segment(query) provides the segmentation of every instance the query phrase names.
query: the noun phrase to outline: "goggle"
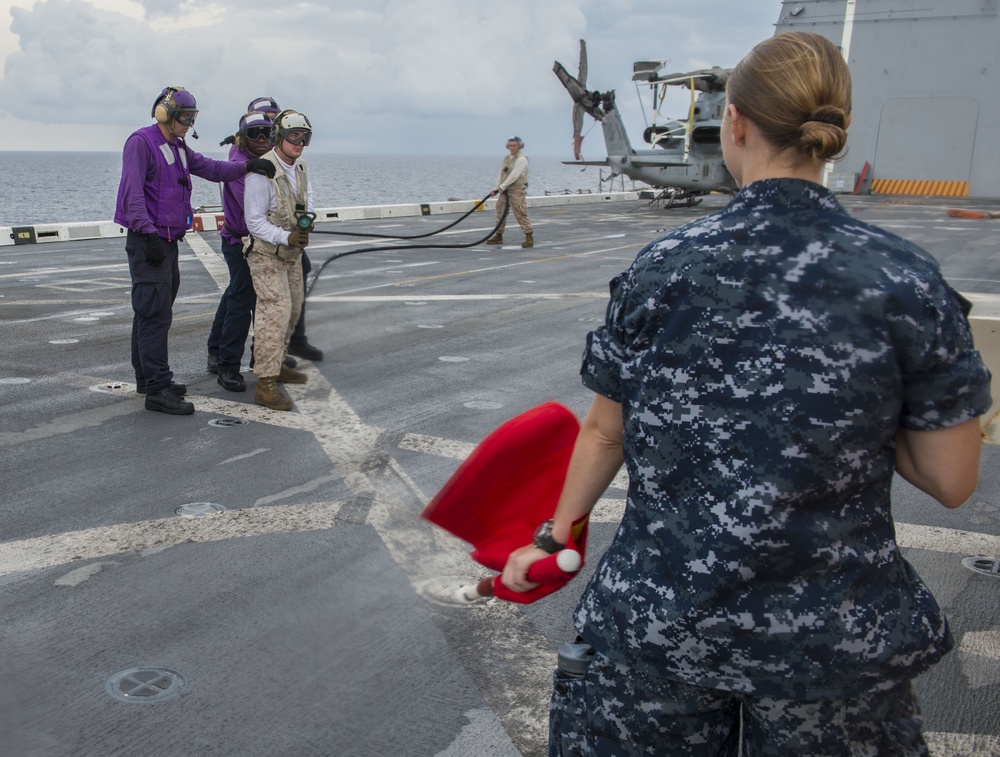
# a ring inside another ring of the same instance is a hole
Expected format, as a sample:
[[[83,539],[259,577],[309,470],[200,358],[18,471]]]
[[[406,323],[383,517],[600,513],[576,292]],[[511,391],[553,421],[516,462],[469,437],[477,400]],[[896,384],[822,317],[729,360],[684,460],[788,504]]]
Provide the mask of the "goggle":
[[[272,128],[269,126],[251,126],[246,129],[246,136],[250,141],[269,140],[271,135]]]
[[[177,113],[176,117],[176,121],[183,126],[193,126],[199,111],[197,110],[185,110]]]
[[[311,140],[311,132],[303,130],[291,130],[284,133],[283,138],[293,145],[297,146],[301,145],[308,146]]]

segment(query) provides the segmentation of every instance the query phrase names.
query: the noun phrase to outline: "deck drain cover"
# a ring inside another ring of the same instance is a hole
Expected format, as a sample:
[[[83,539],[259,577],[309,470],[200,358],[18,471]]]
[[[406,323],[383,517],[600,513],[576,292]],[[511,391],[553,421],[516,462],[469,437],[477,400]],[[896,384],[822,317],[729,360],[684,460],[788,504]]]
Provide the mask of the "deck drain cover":
[[[120,382],[108,382],[90,387],[92,391],[107,393],[114,392],[119,392],[123,390],[134,391],[135,385],[130,383]]]
[[[126,702],[147,703],[159,702],[176,696],[186,687],[186,681],[178,672],[169,669],[154,667],[136,667],[120,671],[107,679],[105,685],[107,692],[115,699]]]
[[[982,557],[968,557],[961,560],[962,565],[970,570],[978,573],[1000,577],[1000,560],[992,558]]]
[[[220,504],[205,502],[196,502],[194,503],[188,503],[175,508],[174,512],[176,516],[191,518],[221,513],[227,511],[226,507]]]
[[[247,425],[248,423],[247,419],[225,418],[216,418],[208,421],[208,425],[215,427],[233,427]]]

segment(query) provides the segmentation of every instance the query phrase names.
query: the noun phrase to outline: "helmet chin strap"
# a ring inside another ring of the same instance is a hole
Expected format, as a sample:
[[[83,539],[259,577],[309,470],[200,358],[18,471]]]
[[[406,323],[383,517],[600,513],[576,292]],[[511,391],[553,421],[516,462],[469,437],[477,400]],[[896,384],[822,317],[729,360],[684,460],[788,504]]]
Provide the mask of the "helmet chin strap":
[[[278,140],[278,142],[274,148],[276,152],[283,158],[286,163],[290,165],[295,162],[295,158],[287,154],[282,148],[285,141],[283,138]]]
[[[167,128],[173,138],[177,138],[182,135],[180,133],[179,135],[175,129],[178,124],[177,118],[171,118],[167,125]]]

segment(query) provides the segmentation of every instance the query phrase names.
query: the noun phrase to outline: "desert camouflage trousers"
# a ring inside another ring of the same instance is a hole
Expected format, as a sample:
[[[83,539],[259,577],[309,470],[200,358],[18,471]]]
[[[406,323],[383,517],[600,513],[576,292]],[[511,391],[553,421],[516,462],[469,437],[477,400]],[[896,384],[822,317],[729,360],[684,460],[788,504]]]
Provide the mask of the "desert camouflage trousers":
[[[565,679],[556,671],[550,714],[549,757],[642,757],[659,756],[738,757],[742,722],[742,757],[925,757],[929,754],[921,733],[922,720],[909,680],[889,690],[849,699],[807,702],[769,698],[699,687],[649,675],[596,654],[584,678]]]
[[[257,299],[254,315],[254,372],[257,377],[278,377],[286,353],[289,341],[302,310],[304,295],[303,277],[300,258],[293,261],[286,261],[273,256],[251,251],[247,258]]]
[[[498,196],[496,207],[497,219],[499,223],[509,199],[511,211],[524,234],[533,234],[533,227],[528,217],[526,201],[526,193],[524,189],[510,189],[505,192],[501,192]],[[504,219],[503,224],[498,227],[497,233],[502,233],[506,226],[506,219]]]

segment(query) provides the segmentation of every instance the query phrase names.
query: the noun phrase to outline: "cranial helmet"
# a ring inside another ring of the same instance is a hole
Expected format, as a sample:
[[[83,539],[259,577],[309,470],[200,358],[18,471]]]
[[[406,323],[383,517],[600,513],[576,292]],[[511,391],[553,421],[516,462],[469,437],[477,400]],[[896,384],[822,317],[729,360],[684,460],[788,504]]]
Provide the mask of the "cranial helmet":
[[[282,140],[287,138],[287,133],[291,131],[302,131],[306,133],[302,140],[296,141],[288,140],[293,144],[302,144],[307,146],[311,140],[312,129],[309,120],[305,115],[293,110],[285,110],[278,114],[273,123],[273,140],[276,145]]]
[[[274,98],[263,96],[255,99],[251,101],[247,108],[248,113],[255,112],[268,113],[272,118],[280,112],[280,108]]]
[[[194,123],[194,117],[198,112],[196,101],[194,96],[182,87],[165,87],[154,101],[151,113],[152,117],[160,124],[168,124],[182,114],[190,114],[190,123]]]
[[[237,135],[243,138],[247,138],[248,130],[256,128],[266,129],[269,133],[273,125],[271,119],[266,112],[249,112],[241,118]]]

